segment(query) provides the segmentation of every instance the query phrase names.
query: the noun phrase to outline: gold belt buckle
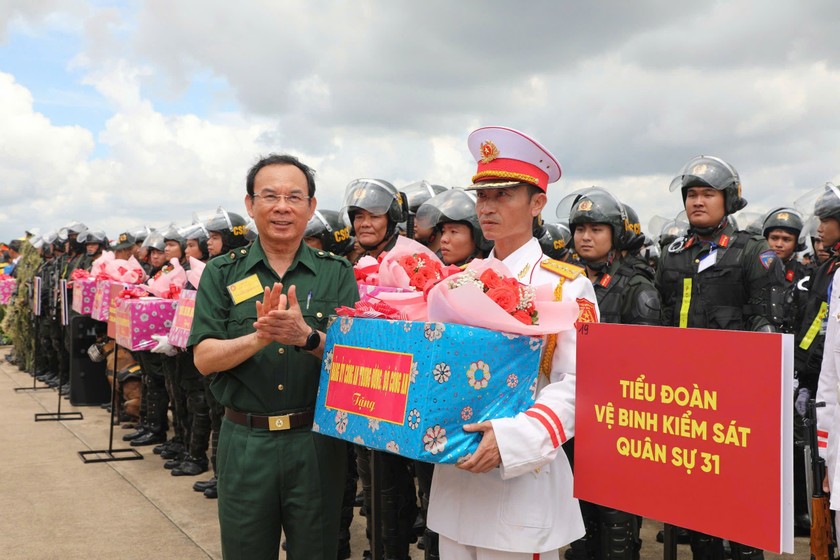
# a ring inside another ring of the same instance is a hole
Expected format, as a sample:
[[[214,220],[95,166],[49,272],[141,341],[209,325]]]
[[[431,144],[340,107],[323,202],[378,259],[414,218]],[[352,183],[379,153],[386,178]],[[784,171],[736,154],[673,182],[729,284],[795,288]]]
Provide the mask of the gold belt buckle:
[[[286,430],[290,429],[290,415],[273,416],[268,417],[268,427],[270,431],[279,431]]]

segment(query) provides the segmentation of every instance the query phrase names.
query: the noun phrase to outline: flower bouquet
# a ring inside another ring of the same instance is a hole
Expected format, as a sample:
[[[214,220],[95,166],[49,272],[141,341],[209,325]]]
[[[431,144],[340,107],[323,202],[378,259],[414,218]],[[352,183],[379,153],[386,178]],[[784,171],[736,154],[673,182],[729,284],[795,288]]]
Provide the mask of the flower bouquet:
[[[144,289],[158,297],[165,299],[172,299],[177,300],[187,280],[186,272],[179,262],[177,258],[172,258],[169,264],[164,266],[160,271],[143,286]]]
[[[105,251],[100,257],[93,261],[91,268],[91,274],[98,279],[105,279],[128,284],[138,284],[146,280],[147,276],[141,265],[133,256],[128,259],[116,259],[113,252]]]
[[[190,268],[186,273],[187,282],[197,291],[200,282],[200,278],[205,268],[205,263],[197,259],[191,257],[189,258]]]
[[[428,321],[462,324],[503,332],[531,336],[542,336],[572,328],[578,316],[578,305],[572,302],[554,301],[554,289],[549,285],[529,286],[520,284],[501,261],[496,259],[473,260],[465,270],[432,287],[428,296]]]
[[[417,241],[404,237],[399,237],[393,249],[378,260],[364,256],[355,267],[356,278],[359,283],[361,302],[371,304],[384,303],[398,312],[398,317],[405,320],[425,321],[427,317],[427,294],[434,285],[456,272],[461,272],[457,266],[446,267],[434,253]],[[362,312],[371,312],[371,307],[367,306]],[[372,316],[359,314],[358,316]]]

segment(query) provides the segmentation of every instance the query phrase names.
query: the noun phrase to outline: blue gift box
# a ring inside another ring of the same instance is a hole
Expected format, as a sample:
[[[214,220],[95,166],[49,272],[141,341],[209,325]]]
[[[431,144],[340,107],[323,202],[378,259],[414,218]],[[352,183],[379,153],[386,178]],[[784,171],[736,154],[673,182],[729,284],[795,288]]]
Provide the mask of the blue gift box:
[[[339,317],[328,328],[313,430],[354,443],[426,462],[453,463],[476,450],[481,437],[480,433],[466,433],[462,428],[463,424],[511,416],[528,409],[533,404],[543,338],[509,334],[457,324]]]

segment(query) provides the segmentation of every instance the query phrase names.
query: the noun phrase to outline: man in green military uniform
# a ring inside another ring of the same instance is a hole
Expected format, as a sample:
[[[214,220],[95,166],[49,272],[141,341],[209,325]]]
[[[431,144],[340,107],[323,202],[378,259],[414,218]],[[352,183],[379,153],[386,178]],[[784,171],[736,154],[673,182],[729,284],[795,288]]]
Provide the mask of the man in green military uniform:
[[[189,344],[194,350],[196,368],[204,375],[218,372],[210,388],[225,409],[218,449],[218,497],[223,556],[228,559],[277,559],[281,528],[287,536],[287,558],[335,560],[338,525],[347,454],[344,442],[311,432],[328,316],[339,306],[352,306],[359,297],[351,265],[345,259],[308,247],[303,241],[304,230],[316,207],[314,175],[310,169],[292,156],[272,155],[258,161],[248,173],[245,204],[259,234],[252,246],[239,248],[208,262],[202,277]]]
[[[680,190],[690,226],[687,235],[674,240],[664,252],[656,276],[655,284],[662,297],[663,325],[684,328],[703,328],[748,331],[774,332],[775,328],[770,319],[771,291],[777,284],[775,267],[780,263],[764,238],[736,230],[729,216],[745,207],[747,203],[741,195],[741,185],[738,173],[730,164],[718,158],[707,156],[698,156],[689,161],[671,183],[671,191]],[[722,538],[689,531],[694,560],[724,560],[724,550]],[[763,560],[763,551],[732,541],[731,554],[733,560]],[[726,507],[726,496],[721,500],[721,507]]]

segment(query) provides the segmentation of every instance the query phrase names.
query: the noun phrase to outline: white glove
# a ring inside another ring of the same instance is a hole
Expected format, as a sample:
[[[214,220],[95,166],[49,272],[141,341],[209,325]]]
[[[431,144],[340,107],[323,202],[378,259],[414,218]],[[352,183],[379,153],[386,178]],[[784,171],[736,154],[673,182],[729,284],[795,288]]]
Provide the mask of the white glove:
[[[170,357],[176,356],[178,351],[175,347],[170,344],[166,335],[151,335],[154,340],[157,341],[157,345],[150,350],[153,353],[161,353],[166,355]]]
[[[808,403],[811,397],[810,390],[804,387],[800,387],[795,400],[794,407],[797,413],[803,418],[807,415],[807,411]]]

